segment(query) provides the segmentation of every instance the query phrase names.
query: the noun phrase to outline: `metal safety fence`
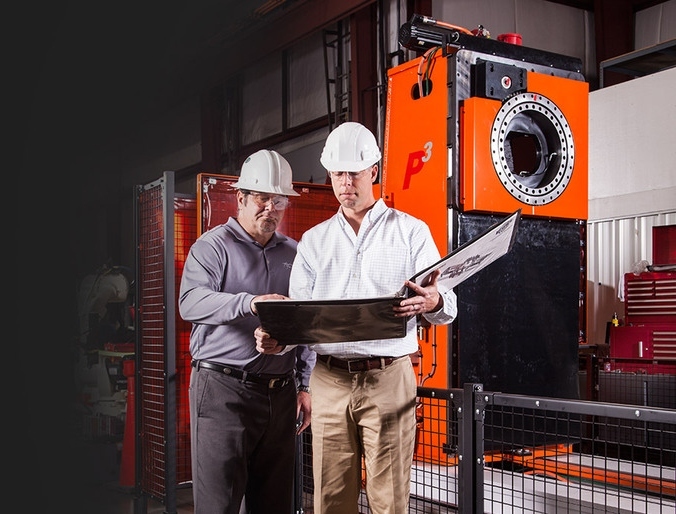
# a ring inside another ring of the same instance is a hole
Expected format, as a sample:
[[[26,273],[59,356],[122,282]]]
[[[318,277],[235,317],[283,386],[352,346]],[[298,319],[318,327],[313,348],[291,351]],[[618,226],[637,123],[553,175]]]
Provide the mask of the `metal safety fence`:
[[[528,396],[484,391],[480,384],[468,384],[462,389],[418,388],[418,433],[411,477],[411,492],[409,512],[418,514],[471,513],[672,513],[676,512],[676,412],[674,408]],[[312,513],[313,488],[312,483],[311,436],[309,432],[299,435],[296,513]],[[363,490],[359,502],[359,514],[370,513],[366,495]]]

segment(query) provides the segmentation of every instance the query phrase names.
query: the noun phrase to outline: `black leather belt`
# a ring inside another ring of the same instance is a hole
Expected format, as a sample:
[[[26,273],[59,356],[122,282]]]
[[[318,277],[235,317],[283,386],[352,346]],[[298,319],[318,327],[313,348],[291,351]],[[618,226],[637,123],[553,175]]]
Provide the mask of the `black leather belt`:
[[[352,373],[367,371],[377,369],[383,369],[398,359],[394,357],[377,357],[361,359],[347,360],[339,359],[332,356],[318,354],[316,359],[323,361],[330,367],[334,367],[345,370]]]
[[[280,388],[284,387],[289,384],[294,380],[292,375],[267,375],[248,372],[235,368],[229,367],[221,364],[203,360],[193,360],[191,362],[191,366],[197,369],[206,369],[216,371],[228,376],[236,378],[240,380],[266,386],[271,389]]]

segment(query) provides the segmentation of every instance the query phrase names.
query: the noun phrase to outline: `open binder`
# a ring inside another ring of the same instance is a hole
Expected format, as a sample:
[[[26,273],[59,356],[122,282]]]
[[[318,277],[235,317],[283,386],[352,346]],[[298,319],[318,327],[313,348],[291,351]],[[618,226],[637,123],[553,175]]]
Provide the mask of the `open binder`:
[[[282,344],[308,344],[371,340],[405,337],[408,318],[394,316],[393,307],[410,294],[406,286],[391,296],[372,298],[312,300],[280,300],[260,302],[256,305],[262,328]],[[472,240],[462,245],[432,265],[416,273],[409,280],[419,285],[426,285],[434,271],[440,270],[438,285],[450,290],[510,251],[514,242],[521,214],[520,208],[503,220],[494,224]]]

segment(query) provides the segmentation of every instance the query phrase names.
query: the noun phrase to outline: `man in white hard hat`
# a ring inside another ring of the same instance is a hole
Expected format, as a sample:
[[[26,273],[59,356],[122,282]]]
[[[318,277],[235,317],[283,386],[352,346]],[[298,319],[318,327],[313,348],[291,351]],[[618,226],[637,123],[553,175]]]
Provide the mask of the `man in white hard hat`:
[[[377,178],[381,153],[373,134],[360,123],[346,122],[334,129],[327,138],[320,160],[329,173],[334,193],[340,204],[338,212],[331,218],[306,231],[301,238],[291,274],[289,296],[297,300],[364,298],[390,295],[404,284],[416,295],[402,301],[395,311],[398,316],[409,317],[406,336],[402,338],[309,345],[317,352],[317,362],[310,379],[313,404],[312,437],[314,488],[314,512],[324,514],[356,512],[361,486],[361,463],[364,458],[366,473],[366,492],[372,514],[408,514],[411,469],[416,431],[415,409],[417,386],[410,355],[418,351],[415,319],[420,315],[433,324],[448,324],[457,316],[457,300],[454,292],[437,286],[438,272],[426,287],[420,287],[406,279],[441,259],[427,224],[405,213],[388,207],[383,200],[374,198],[373,185]],[[255,333],[259,351],[265,354],[288,352],[259,327]]]
[[[288,162],[276,151],[261,150],[248,157],[235,184],[238,210],[237,216],[203,234],[191,247],[183,269],[178,302],[180,315],[192,324],[190,347],[192,362],[189,393],[194,510],[196,514],[238,514],[244,496],[248,514],[290,513],[293,507],[295,436],[309,426],[311,413],[308,383],[315,356],[308,348],[300,346],[281,357],[263,355],[257,351],[253,333],[258,324],[256,305],[259,301],[287,298],[290,269],[296,253],[297,242],[277,231],[291,196],[299,196],[292,186],[292,171]],[[302,425],[296,430],[298,415],[302,413]]]

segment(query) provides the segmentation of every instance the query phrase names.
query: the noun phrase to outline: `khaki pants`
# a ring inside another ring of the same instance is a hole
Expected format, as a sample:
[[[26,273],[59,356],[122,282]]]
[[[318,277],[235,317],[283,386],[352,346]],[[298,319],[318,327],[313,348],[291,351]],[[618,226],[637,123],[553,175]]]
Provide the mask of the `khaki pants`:
[[[415,415],[416,393],[416,379],[410,358],[406,356],[395,361],[384,369],[355,373],[329,366],[318,360],[311,377],[312,401],[312,425],[314,492],[314,514],[358,514],[357,504],[362,484],[361,462],[363,456],[366,472],[366,492],[372,514],[408,514],[411,466],[414,448],[416,425]]]

